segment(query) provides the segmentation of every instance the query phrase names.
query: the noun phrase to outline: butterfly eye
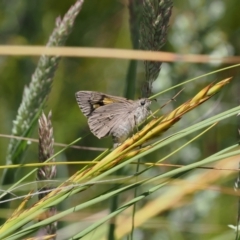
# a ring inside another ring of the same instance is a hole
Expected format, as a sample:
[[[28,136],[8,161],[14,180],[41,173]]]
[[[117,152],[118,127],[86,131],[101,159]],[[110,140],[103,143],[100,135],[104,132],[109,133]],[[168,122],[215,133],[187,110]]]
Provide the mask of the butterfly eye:
[[[140,103],[142,106],[145,105],[145,100],[141,100]]]

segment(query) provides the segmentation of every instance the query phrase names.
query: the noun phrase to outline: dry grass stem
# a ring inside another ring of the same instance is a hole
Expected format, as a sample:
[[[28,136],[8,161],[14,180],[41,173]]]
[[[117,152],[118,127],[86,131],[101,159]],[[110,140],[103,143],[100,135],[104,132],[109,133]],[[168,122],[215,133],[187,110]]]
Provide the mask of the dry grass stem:
[[[42,163],[53,156],[54,154],[54,147],[53,149],[54,144],[53,131],[51,120],[51,113],[50,111],[47,118],[43,112],[41,116],[40,115],[39,122],[39,162]],[[57,170],[56,165],[47,165],[39,168],[37,172],[38,189],[41,193],[38,195],[40,200],[45,197],[48,193],[48,191],[54,188],[50,185],[45,183],[41,183],[41,181],[54,179],[56,176],[56,172]],[[44,236],[48,234],[52,235],[56,233],[57,227],[57,222],[54,222],[50,224],[39,230],[38,235],[39,236]],[[55,215],[57,211],[55,206],[51,206],[41,217],[41,221],[48,217]],[[55,161],[54,157],[51,161],[51,163]],[[51,239],[55,240],[55,235]]]

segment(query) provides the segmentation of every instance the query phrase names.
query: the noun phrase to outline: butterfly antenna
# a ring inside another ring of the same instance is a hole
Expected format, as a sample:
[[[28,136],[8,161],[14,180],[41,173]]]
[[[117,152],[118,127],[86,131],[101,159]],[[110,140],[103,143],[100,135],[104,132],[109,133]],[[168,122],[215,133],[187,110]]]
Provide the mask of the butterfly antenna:
[[[177,96],[184,90],[184,88],[182,89],[170,99],[159,108],[162,109],[171,102],[174,101],[176,101]]]
[[[150,117],[153,116],[151,117],[156,118],[155,114],[161,109],[162,109],[171,102],[174,101],[175,101],[176,97],[184,90],[184,88],[182,89],[170,99],[158,109],[154,112],[152,114],[152,111]],[[154,100],[156,100],[155,98]]]

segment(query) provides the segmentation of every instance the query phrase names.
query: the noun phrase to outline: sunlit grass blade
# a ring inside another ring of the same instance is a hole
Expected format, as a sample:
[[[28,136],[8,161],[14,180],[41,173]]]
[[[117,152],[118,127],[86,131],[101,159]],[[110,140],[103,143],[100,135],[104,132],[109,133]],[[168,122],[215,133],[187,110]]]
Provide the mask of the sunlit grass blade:
[[[40,208],[46,208],[48,204],[57,204],[57,203],[62,201],[67,197],[76,193],[77,192],[81,191],[85,188],[86,190],[86,186],[84,186],[77,189],[75,189],[71,188],[66,191],[62,192],[56,189],[56,191],[52,194],[51,192],[51,198],[50,196],[46,199],[45,197],[44,201],[40,202],[26,212],[22,214],[26,217],[22,216],[21,217],[21,218],[25,223],[35,216],[39,214],[43,211],[45,211]],[[208,161],[203,161],[196,164],[196,163],[190,165],[186,167],[184,167],[180,169],[174,170],[169,173],[164,174],[159,177],[161,178],[165,178],[170,177],[177,173],[191,169],[195,167],[200,166],[203,164],[210,163],[209,159]],[[135,160],[141,155],[145,154],[152,149],[150,149],[145,152],[140,154],[125,162],[126,165],[128,161],[130,161],[128,162]],[[221,153],[219,153],[216,158],[211,161],[216,161],[222,158],[231,155],[224,155],[218,156]],[[110,171],[106,174],[110,174],[112,171],[116,171],[117,166],[109,170]],[[13,228],[17,229],[17,224],[13,224],[10,228],[15,227]],[[90,181],[95,181],[100,177],[96,177]],[[107,172],[103,173],[101,177],[103,177],[106,173]],[[0,229],[0,233],[1,235],[1,230],[6,230],[6,229],[1,228],[3,229]],[[238,152],[233,152],[232,155],[236,154]],[[3,231],[2,233],[6,233],[7,232]],[[176,135],[179,137],[180,134]],[[224,115],[226,116],[224,117],[230,117],[228,116]],[[28,219],[25,218],[28,216]],[[23,222],[20,224],[24,224]],[[151,180],[148,181],[151,182]]]

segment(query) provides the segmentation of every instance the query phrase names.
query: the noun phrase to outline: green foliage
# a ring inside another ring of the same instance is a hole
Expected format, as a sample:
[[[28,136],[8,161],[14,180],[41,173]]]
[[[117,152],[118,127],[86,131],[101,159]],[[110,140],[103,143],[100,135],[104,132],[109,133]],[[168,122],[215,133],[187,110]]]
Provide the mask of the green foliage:
[[[238,154],[236,116],[240,111],[238,106],[239,90],[239,78],[237,68],[231,68],[208,76],[188,84],[175,102],[171,102],[163,112],[165,114],[193,97],[195,93],[211,82],[233,76],[233,81],[217,95],[184,117],[161,138],[153,141],[145,148],[134,150],[124,157],[124,150],[117,157],[123,157],[118,164],[95,172],[87,178],[80,177],[84,170],[93,166],[90,162],[85,168],[68,165],[70,178],[58,180],[63,184],[56,183],[55,193],[43,199],[36,205],[37,197],[25,205],[26,211],[12,216],[1,210],[1,216],[6,224],[0,229],[0,239],[22,239],[29,235],[34,236],[37,229],[45,225],[61,219],[66,225],[56,233],[64,239],[80,239],[100,239],[106,235],[108,223],[113,216],[118,216],[116,235],[122,240],[131,230],[131,206],[137,202],[134,239],[167,239],[227,239],[235,233],[229,231],[228,224],[236,225],[236,204],[238,200],[233,189],[234,182],[237,177],[237,171],[223,170],[238,168],[239,159],[233,157]],[[32,78],[33,83],[29,85],[31,75],[37,65],[37,57],[1,57],[0,63],[1,77],[0,132],[25,136],[31,132],[37,138],[34,128],[41,109],[46,105],[45,110],[52,109],[55,141],[67,143],[89,132],[85,119],[80,113],[73,94],[79,90],[93,90],[121,96],[128,87],[124,83],[128,61],[116,59],[66,58],[59,65],[53,86],[51,81],[57,67],[58,57],[40,58],[37,69]],[[183,1],[175,0],[167,40],[164,50],[184,54],[203,54],[225,56],[240,54],[237,1]],[[101,1],[85,1],[81,13],[75,22],[73,32],[66,42],[69,31],[54,32],[50,41],[56,39],[56,34],[67,34],[58,42],[52,44],[77,46],[123,48],[131,48],[130,38],[136,37],[134,31],[130,34],[128,23],[128,8],[123,2],[105,0]],[[54,19],[59,15],[64,15],[70,5],[69,1],[30,1],[17,3],[10,1],[0,2],[0,44],[44,45],[54,26]],[[225,67],[220,62],[195,64],[185,62],[163,63],[161,72],[153,86],[153,92],[157,93],[191,78]],[[5,165],[6,156],[15,163],[28,162],[37,162],[37,145],[32,143],[25,154],[27,143],[11,140],[7,153],[8,141],[1,137],[0,148],[1,165]],[[36,170],[22,167],[17,170],[7,171],[9,177],[0,188],[12,192],[11,198],[21,197],[35,188],[31,185],[27,185],[30,173],[34,180]],[[65,159],[72,161],[86,161],[94,159],[98,161],[114,155],[108,151],[101,155],[97,152],[67,148],[53,156],[56,160]],[[129,79],[136,77],[128,96],[139,93],[140,84],[145,79],[144,66],[133,66],[133,71],[129,73]],[[46,209],[67,201],[70,206],[45,220],[36,223],[36,217]],[[93,136],[82,137],[80,142],[83,146],[106,147],[110,146],[110,142],[107,138],[100,141]],[[168,166],[150,165],[141,165],[139,172],[135,174],[135,165],[131,164],[141,157],[143,163],[170,163],[183,166],[173,170]],[[25,92],[24,115],[27,121],[22,117],[15,118],[25,84],[29,86]],[[120,195],[120,206],[113,212],[108,215],[109,199]],[[172,91],[161,95],[162,100],[157,102],[158,107],[176,93]],[[123,176],[114,177],[116,171],[124,167],[128,172]],[[12,208],[16,209],[19,204],[10,199]],[[135,187],[139,188],[138,195],[133,197]],[[112,190],[112,183],[118,184],[118,189]],[[13,131],[11,122],[17,118]],[[85,216],[92,216],[90,223]],[[1,197],[9,193],[4,191]],[[32,88],[36,87],[33,93]]]

